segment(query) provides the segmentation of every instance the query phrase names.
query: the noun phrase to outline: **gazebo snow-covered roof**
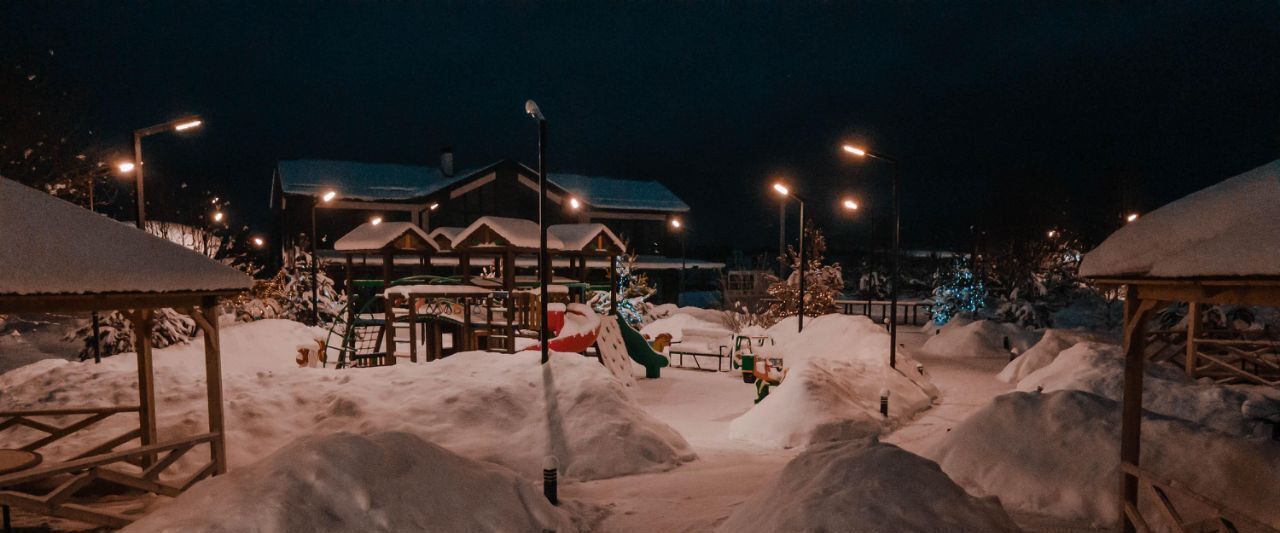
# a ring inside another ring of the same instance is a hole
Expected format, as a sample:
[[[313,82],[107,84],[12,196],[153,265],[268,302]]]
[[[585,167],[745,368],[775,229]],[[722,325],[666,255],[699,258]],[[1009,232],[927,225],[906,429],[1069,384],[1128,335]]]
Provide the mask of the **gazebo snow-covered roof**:
[[[608,227],[599,223],[580,223],[578,224],[562,224],[552,225],[547,228],[549,237],[554,236],[563,244],[565,250],[570,251],[612,253],[617,254],[625,252],[625,244]]]
[[[1280,217],[1275,212],[1280,203],[1280,161],[1274,161],[1162,206],[1121,228],[1083,258],[1079,272],[1101,285],[1124,286],[1124,374],[1121,411],[1121,457],[1122,493],[1119,505],[1126,530],[1145,530],[1144,510],[1139,504],[1140,485],[1169,489],[1173,484],[1140,467],[1144,367],[1148,364],[1171,362],[1184,369],[1189,378],[1280,387],[1280,344],[1263,327],[1256,331],[1241,331],[1230,328],[1214,330],[1204,319],[1207,305],[1280,306]],[[1207,503],[1223,522],[1256,526],[1259,522],[1230,508],[1226,503],[1213,502],[1183,486],[1198,502]],[[1171,305],[1177,313],[1182,302],[1186,303],[1185,327],[1166,328],[1152,320],[1159,308]],[[1180,516],[1170,499],[1161,500],[1166,516]]]
[[[1084,257],[1080,269],[1082,276],[1098,278],[1203,278],[1280,276],[1280,217],[1276,214],[1280,201],[1280,159],[1231,178],[1152,211],[1117,231]]]
[[[428,240],[437,250],[442,251],[452,250],[454,239],[466,228],[443,226],[434,229],[428,235]]]
[[[507,247],[537,250],[540,246],[540,233],[538,223],[525,219],[490,216],[482,216],[465,228],[452,240],[454,249],[464,248]],[[565,245],[548,231],[547,246],[549,250],[563,250]]]
[[[17,296],[55,295],[78,296],[132,293],[209,293],[232,294],[251,288],[253,282],[246,274],[188,249],[39,191],[0,177],[0,299],[10,300]]]
[[[429,243],[428,234],[414,224],[407,222],[366,222],[339,238],[334,244],[334,250],[341,252],[368,252],[381,251],[389,247],[404,250],[420,250]]]

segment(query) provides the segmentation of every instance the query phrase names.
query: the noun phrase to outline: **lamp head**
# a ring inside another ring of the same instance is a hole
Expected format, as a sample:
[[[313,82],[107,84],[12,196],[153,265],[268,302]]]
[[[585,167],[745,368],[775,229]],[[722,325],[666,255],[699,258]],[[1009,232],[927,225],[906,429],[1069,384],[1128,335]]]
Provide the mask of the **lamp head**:
[[[581,205],[580,201],[576,198],[570,198],[569,203],[570,208],[574,210],[580,209]]]
[[[322,195],[321,200],[326,203],[331,202],[337,195],[336,191],[332,190],[328,190]]]
[[[673,218],[670,223],[673,229],[674,229],[678,230],[682,228],[682,224],[681,220],[677,218]]]
[[[843,150],[851,154],[861,157],[865,157],[867,154],[866,150],[850,145],[843,145]]]
[[[432,203],[428,208],[428,210],[434,211],[435,210],[439,207],[439,204],[437,203]]]
[[[135,168],[135,163],[127,161],[123,161],[118,163],[117,163],[116,167],[118,172],[122,174],[126,174],[132,172]]]
[[[382,218],[379,216],[375,216],[370,219],[370,223],[375,226],[380,224],[382,222]]]
[[[261,248],[265,243],[264,239],[261,237],[253,237],[252,241],[255,247]]]
[[[777,182],[772,185],[773,189],[782,196],[786,196],[790,194],[789,188],[779,182]]]
[[[843,208],[850,211],[857,210],[859,207],[858,203],[852,198],[847,198],[843,200],[842,205]]]
[[[1126,221],[1131,223],[1135,221],[1141,216],[1137,213],[1131,213],[1126,216]]]
[[[541,112],[536,102],[532,100],[527,100],[525,106],[525,112],[530,116],[536,120],[545,121],[545,118]]]
[[[198,116],[190,116],[174,121],[173,126],[174,131],[183,131],[199,127],[203,124],[202,118]]]

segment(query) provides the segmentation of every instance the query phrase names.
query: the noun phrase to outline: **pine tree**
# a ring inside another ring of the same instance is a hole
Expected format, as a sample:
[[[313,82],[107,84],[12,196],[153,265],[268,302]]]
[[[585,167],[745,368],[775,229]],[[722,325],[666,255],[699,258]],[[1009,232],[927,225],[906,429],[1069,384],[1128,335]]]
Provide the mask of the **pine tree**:
[[[984,307],[987,296],[987,290],[982,279],[976,277],[966,260],[957,260],[953,265],[950,273],[941,277],[941,282],[933,291],[933,301],[932,312],[934,323],[939,326],[945,324],[958,313],[973,313]]]
[[[805,267],[806,289],[803,307],[805,316],[819,316],[835,311],[834,301],[844,286],[842,270],[838,263],[824,265],[824,255],[827,248],[822,232],[810,222],[805,225]],[[775,317],[784,317],[798,314],[801,308],[799,290],[799,276],[801,260],[797,251],[793,247],[788,247],[785,260],[792,265],[792,272],[785,281],[771,275],[771,283],[767,291],[773,300],[767,312]]]

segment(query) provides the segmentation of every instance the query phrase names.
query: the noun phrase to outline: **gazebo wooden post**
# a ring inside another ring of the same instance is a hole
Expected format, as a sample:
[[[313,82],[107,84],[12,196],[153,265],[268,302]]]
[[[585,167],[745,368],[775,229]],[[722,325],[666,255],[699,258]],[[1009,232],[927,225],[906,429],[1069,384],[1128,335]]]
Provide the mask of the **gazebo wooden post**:
[[[354,273],[353,254],[347,253],[345,256],[346,279],[344,284],[348,295],[349,300],[354,293]]]
[[[1196,338],[1200,334],[1201,324],[1201,304],[1197,301],[1190,301],[1188,304],[1188,312],[1186,318],[1187,327],[1186,340],[1186,350],[1184,364],[1186,373],[1189,378],[1195,379],[1197,363],[1197,353]]]
[[[136,309],[129,315],[134,327],[139,396],[139,411],[140,441],[143,447],[154,444],[157,439],[156,416],[151,335],[153,309]],[[143,467],[150,466],[154,460],[155,455],[147,455],[142,458]]]
[[[386,365],[392,365],[396,364],[396,348],[394,314],[392,302],[392,298],[384,296],[384,310],[386,338]],[[389,249],[383,252],[383,279],[384,283],[383,287],[384,293],[391,287],[394,253]]]
[[[467,252],[461,252],[459,255],[459,259],[461,274],[461,282],[464,284],[470,284],[470,254]]]
[[[1140,465],[1140,447],[1143,382],[1146,345],[1146,321],[1156,301],[1140,299],[1137,288],[1131,284],[1126,286],[1126,298],[1124,304],[1125,325],[1123,342],[1125,355],[1124,380],[1122,400],[1121,426],[1121,462],[1136,466]],[[1136,528],[1130,516],[1137,516],[1138,492],[1138,478],[1122,469],[1121,480],[1121,511],[1123,530],[1127,533],[1135,532]]]
[[[514,250],[508,249],[503,254],[501,267],[502,269],[503,289],[510,292],[515,290],[516,259]]]
[[[611,314],[617,314],[617,255],[610,255],[609,270],[609,274],[608,278],[610,287],[610,310]]]
[[[209,421],[209,432],[215,436],[210,442],[210,450],[214,476],[224,474],[227,469],[227,461],[220,357],[220,335],[218,329],[218,317],[219,309],[216,297],[207,296],[202,299],[201,310],[198,316],[193,314],[204,333],[204,343]]]

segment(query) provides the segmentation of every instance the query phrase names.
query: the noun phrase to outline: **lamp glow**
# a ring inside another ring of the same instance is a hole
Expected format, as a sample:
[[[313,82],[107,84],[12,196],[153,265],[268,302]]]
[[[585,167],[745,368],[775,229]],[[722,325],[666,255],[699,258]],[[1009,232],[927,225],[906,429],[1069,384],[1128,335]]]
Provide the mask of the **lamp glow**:
[[[781,183],[776,183],[772,186],[775,191],[784,196],[789,195],[790,191],[786,186]]]
[[[132,172],[135,168],[135,164],[132,162],[126,162],[117,163],[117,168],[118,172],[123,173],[127,173]]]
[[[852,199],[846,199],[842,201],[842,206],[847,210],[857,210],[859,207],[856,201]]]
[[[195,119],[188,121],[179,123],[174,125],[174,131],[183,131],[201,126],[203,120]]]
[[[680,229],[682,226],[680,219],[672,219],[670,223],[673,228],[676,229]]]
[[[579,200],[575,198],[570,198],[569,203],[570,207],[575,210],[580,208],[581,204]]]
[[[1054,230],[1050,230],[1047,232],[1047,236],[1050,238],[1054,238],[1057,234],[1058,233]]]
[[[428,210],[432,210],[432,211],[436,210],[439,206],[439,204],[437,203],[432,203],[428,208]]]
[[[322,197],[322,201],[327,203],[333,200],[336,196],[336,191],[330,190],[325,192]]]
[[[260,237],[253,237],[252,241],[255,247],[262,247],[265,243],[264,239]]]
[[[1128,222],[1132,222],[1136,221],[1139,217],[1139,213],[1130,213],[1126,218],[1127,223]]]
[[[375,226],[380,224],[382,222],[382,218],[378,216],[374,216],[370,221],[371,224]]]
[[[851,145],[844,145],[843,150],[854,155],[861,157],[866,157],[866,151],[862,149],[855,147]]]
[[[216,222],[221,222],[224,218],[224,214],[220,211],[216,211],[213,216],[213,220]]]

